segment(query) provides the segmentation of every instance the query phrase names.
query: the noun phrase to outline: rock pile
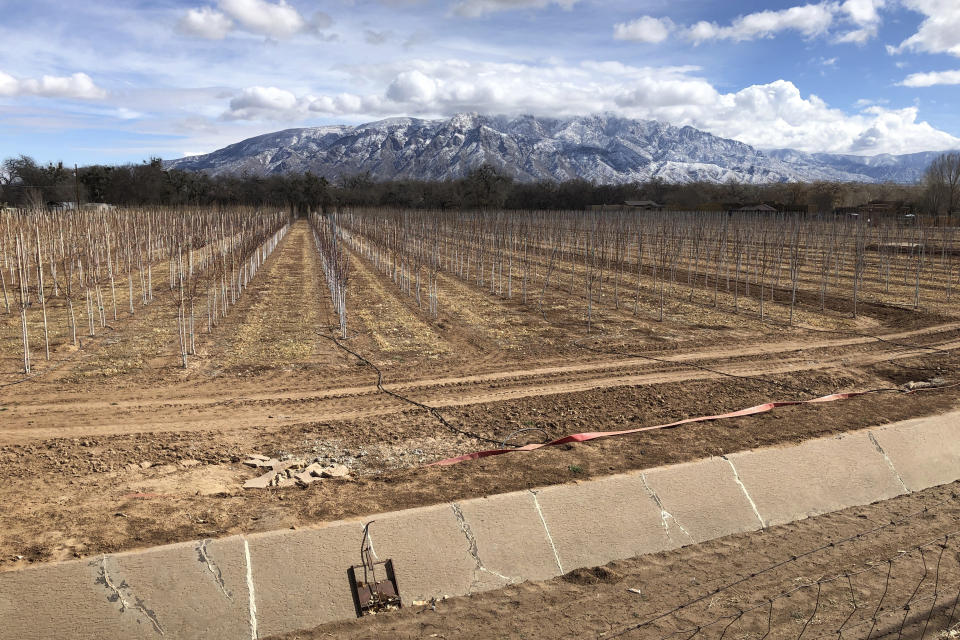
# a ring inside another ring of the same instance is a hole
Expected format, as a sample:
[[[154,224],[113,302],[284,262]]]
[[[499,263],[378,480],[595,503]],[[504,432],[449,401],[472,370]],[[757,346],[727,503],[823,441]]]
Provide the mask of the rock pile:
[[[268,469],[263,475],[249,480],[243,485],[243,489],[264,489],[274,487],[281,488],[295,486],[300,486],[304,487],[322,478],[350,478],[349,469],[344,465],[340,464],[329,466],[316,461],[309,463],[305,461],[293,459],[279,460],[256,454],[250,454],[243,464],[258,469]]]

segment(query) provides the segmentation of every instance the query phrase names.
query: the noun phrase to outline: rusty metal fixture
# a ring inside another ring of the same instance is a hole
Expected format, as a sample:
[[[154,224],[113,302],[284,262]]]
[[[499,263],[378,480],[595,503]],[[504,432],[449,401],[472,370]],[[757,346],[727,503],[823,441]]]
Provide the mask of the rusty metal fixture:
[[[369,530],[374,521],[365,524],[361,547],[361,564],[352,566],[347,570],[357,616],[361,617],[398,609],[402,606],[392,560],[379,561],[375,552]]]

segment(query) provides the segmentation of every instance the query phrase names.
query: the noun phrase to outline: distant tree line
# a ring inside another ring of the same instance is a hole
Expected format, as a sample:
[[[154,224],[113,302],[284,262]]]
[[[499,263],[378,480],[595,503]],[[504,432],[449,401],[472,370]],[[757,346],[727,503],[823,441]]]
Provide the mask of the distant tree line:
[[[960,153],[945,153],[930,165],[923,181],[915,185],[830,182],[798,182],[751,185],[738,182],[671,184],[659,179],[619,185],[596,184],[578,179],[561,182],[518,182],[490,165],[481,166],[462,178],[445,181],[406,180],[376,181],[368,174],[353,175],[334,181],[309,173],[263,176],[241,175],[211,175],[164,168],[158,157],[139,164],[120,166],[94,165],[75,169],[58,164],[42,165],[23,155],[5,160],[0,168],[0,202],[16,206],[38,206],[54,202],[98,202],[129,206],[160,205],[230,205],[277,206],[301,213],[342,205],[440,209],[496,208],[530,210],[577,210],[599,205],[619,205],[629,200],[648,200],[679,210],[722,210],[734,204],[775,203],[786,209],[828,212],[877,200],[895,202],[918,212],[951,217],[960,211]]]

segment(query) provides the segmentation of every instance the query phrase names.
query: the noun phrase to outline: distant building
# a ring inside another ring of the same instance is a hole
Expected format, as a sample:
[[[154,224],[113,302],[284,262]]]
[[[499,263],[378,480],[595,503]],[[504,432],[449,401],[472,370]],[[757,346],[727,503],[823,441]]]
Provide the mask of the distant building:
[[[875,216],[884,215],[903,215],[915,213],[912,206],[902,201],[896,201],[874,200],[857,207],[858,213]]]
[[[901,220],[906,224],[910,224],[914,222],[916,212],[914,206],[901,201],[893,201],[876,200],[855,206],[838,207],[834,209],[834,214],[855,218],[862,218],[868,222],[875,222],[879,220],[895,218]]]
[[[629,200],[624,202],[624,207],[631,209],[635,209],[649,211],[660,211],[664,209],[664,205],[650,200]]]
[[[81,209],[90,211],[101,212],[111,211],[115,209],[115,205],[110,204],[106,203],[86,203],[81,205]]]
[[[51,201],[47,203],[47,208],[53,210],[76,210],[76,203],[72,201],[67,201],[61,202]]]

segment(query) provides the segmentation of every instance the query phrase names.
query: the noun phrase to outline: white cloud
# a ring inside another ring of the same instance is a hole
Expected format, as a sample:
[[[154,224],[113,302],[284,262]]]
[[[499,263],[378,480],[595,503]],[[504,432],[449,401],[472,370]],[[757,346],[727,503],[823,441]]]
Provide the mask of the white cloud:
[[[893,54],[908,50],[932,53],[947,53],[960,57],[960,3],[955,0],[903,0],[905,6],[926,16],[916,33],[902,42],[898,47],[888,47],[888,52]]]
[[[401,72],[387,88],[386,97],[390,100],[400,103],[409,103],[421,105],[431,105],[437,94],[437,83],[431,78],[418,70]]]
[[[928,87],[938,85],[956,85],[960,84],[960,70],[949,70],[949,71],[918,73],[911,74],[900,83],[902,86],[913,87]]]
[[[667,39],[674,26],[673,22],[668,18],[657,18],[649,16],[644,16],[629,22],[616,24],[614,28],[614,38],[618,40],[625,40],[646,43],[659,43]]]
[[[185,34],[208,39],[223,39],[233,28],[234,24],[232,20],[224,14],[209,7],[204,7],[199,9],[190,9],[181,19],[178,24],[179,30]]]
[[[683,36],[697,44],[712,40],[746,41],[772,37],[780,32],[791,31],[797,32],[808,38],[825,35],[835,27],[848,29],[836,35],[835,42],[862,44],[876,36],[881,22],[880,10],[887,5],[888,0],[846,0],[842,4],[835,1],[826,1],[778,10],[767,10],[739,16],[726,27],[715,22],[701,21],[681,29]],[[615,39],[630,40],[653,43],[662,42],[676,27],[668,18],[660,19],[644,16],[634,21],[615,25],[614,32]]]
[[[491,13],[513,10],[533,8],[541,9],[551,5],[556,5],[566,10],[570,9],[580,0],[461,0],[452,7],[452,13],[462,17],[475,18],[484,16]]]
[[[251,32],[278,38],[289,37],[307,28],[307,23],[297,10],[282,0],[276,3],[272,3],[265,0],[220,0],[219,5],[224,12],[233,18]]]
[[[222,39],[236,28],[252,33],[279,39],[286,38],[309,30],[320,31],[329,27],[332,23],[330,16],[320,10],[308,21],[292,6],[284,0],[273,2],[265,0],[218,0],[219,10],[209,7],[188,10],[178,23],[178,29],[186,34],[209,39]]]
[[[879,10],[886,6],[886,0],[847,0],[841,5],[841,10],[848,15],[851,21],[858,25],[872,25],[880,22]]]
[[[38,79],[30,78],[17,79],[10,75],[0,71],[0,96],[8,96],[29,95],[52,98],[101,99],[107,97],[107,92],[96,86],[91,77],[84,73],[76,73],[69,76],[53,76],[45,75]]]
[[[856,114],[831,107],[816,95],[803,96],[794,84],[783,79],[729,93],[721,93],[711,83],[695,75],[696,67],[636,67],[617,62],[586,62],[576,65],[541,66],[456,60],[436,61],[423,60],[344,69],[355,77],[381,89],[368,95],[346,94],[297,97],[288,91],[254,87],[232,101],[225,119],[303,121],[317,116],[371,119],[402,114],[423,117],[442,117],[465,111],[510,115],[529,113],[547,117],[609,112],[632,118],[661,120],[677,125],[688,125],[763,148],[788,147],[813,152],[896,153],[957,148],[960,140],[919,120],[917,108],[891,109],[874,105]]]
[[[688,30],[688,37],[697,43],[708,40],[721,39],[740,41],[769,37],[778,32],[790,30],[796,31],[808,37],[822,35],[832,26],[837,7],[836,3],[821,3],[793,7],[778,11],[762,11],[737,17],[729,26],[720,26],[715,23],[701,21]]]
[[[841,43],[863,44],[877,35],[877,27],[864,27],[866,28],[855,29],[842,34],[836,38],[836,42]]]
[[[887,0],[845,0],[839,10],[846,15],[848,21],[857,27],[838,36],[836,42],[845,43],[863,44],[877,35],[882,19],[879,11],[887,6]]]
[[[9,96],[16,95],[19,91],[19,82],[12,76],[0,71],[0,96]]]
[[[230,111],[225,115],[225,119],[240,120],[251,120],[275,117],[290,117],[297,108],[301,101],[291,92],[275,87],[254,86],[243,90],[240,96],[233,98],[230,102]]]

